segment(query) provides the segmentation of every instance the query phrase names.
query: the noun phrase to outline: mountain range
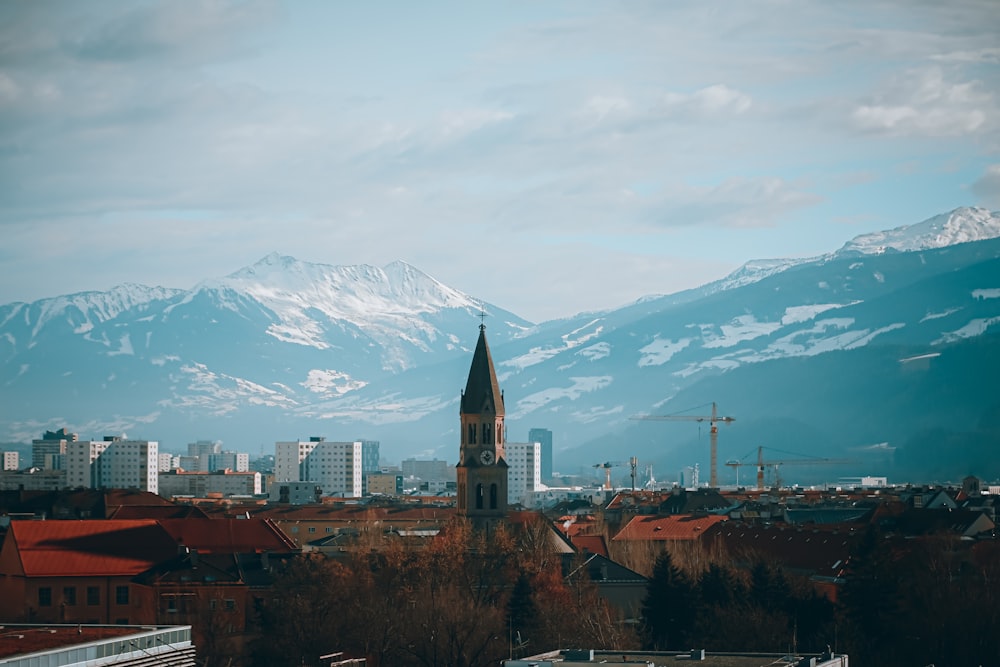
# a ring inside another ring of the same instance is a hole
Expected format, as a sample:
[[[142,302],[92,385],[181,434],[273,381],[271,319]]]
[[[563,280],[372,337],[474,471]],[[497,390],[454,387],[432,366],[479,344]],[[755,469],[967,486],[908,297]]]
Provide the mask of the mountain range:
[[[24,443],[63,426],[87,439],[120,433],[158,441],[171,452],[199,439],[222,440],[227,449],[271,454],[274,442],[319,435],[332,440],[379,439],[384,460],[419,456],[455,460],[458,449],[458,402],[480,323],[484,321],[507,408],[508,440],[525,441],[530,427],[550,428],[554,433],[556,470],[596,475],[598,466],[638,458],[641,470],[664,480],[697,463],[708,480],[708,424],[641,420],[636,416],[706,416],[713,404],[734,422],[720,426],[718,460],[752,461],[762,446],[768,459],[799,463],[781,474],[818,484],[846,476],[879,475],[898,480],[945,481],[973,473],[990,480],[1000,476],[1000,390],[1000,214],[977,208],[961,208],[906,227],[857,237],[820,258],[753,260],[722,280],[676,294],[651,296],[617,309],[536,324],[441,283],[402,261],[383,267],[317,265],[273,254],[224,278],[205,280],[189,291],[126,283],[107,292],[88,292],[0,306],[0,441]],[[732,483],[737,468],[719,470],[720,483]],[[849,460],[836,467],[818,459]]]

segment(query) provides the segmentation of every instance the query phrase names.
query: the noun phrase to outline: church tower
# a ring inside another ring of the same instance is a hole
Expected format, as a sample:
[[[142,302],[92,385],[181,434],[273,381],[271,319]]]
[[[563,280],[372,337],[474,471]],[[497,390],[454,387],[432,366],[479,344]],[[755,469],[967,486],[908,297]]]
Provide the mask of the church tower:
[[[479,527],[487,527],[503,518],[506,514],[508,491],[508,467],[504,451],[504,410],[503,395],[499,388],[490,351],[485,337],[485,325],[481,325],[479,336],[473,357],[465,390],[461,395],[460,408],[460,454],[457,468],[457,514],[468,518]]]

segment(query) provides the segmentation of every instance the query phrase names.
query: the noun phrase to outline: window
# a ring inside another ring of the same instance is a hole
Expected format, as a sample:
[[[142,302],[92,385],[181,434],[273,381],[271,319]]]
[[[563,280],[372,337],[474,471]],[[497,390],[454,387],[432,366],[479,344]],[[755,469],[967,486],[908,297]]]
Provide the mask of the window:
[[[76,593],[76,587],[65,587],[63,590],[63,598],[65,605],[70,606],[74,606],[77,604]]]
[[[310,533],[314,533],[316,532],[316,528],[311,526],[311,527],[308,528],[308,532]]]
[[[224,603],[225,605],[225,609],[230,611],[235,610],[236,604],[234,599],[225,599]]]
[[[127,605],[129,602],[129,586],[117,586],[115,591],[116,597],[116,605]]]
[[[93,586],[87,586],[87,605],[91,606],[95,606],[100,605],[100,591],[99,587]]]
[[[40,587],[38,590],[38,603],[40,607],[47,607],[51,606],[52,602],[52,592],[50,587]]]
[[[216,610],[217,606],[217,600],[213,598],[209,600],[209,609],[213,611]]]

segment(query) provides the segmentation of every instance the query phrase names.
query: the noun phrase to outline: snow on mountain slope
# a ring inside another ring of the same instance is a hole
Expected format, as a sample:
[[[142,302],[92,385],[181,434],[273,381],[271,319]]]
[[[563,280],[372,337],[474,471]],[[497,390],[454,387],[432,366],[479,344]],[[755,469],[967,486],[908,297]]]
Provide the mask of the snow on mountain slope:
[[[336,266],[308,263],[274,253],[222,279],[203,281],[194,291],[212,291],[222,294],[229,290],[236,294],[248,295],[273,312],[279,320],[269,328],[268,333],[281,341],[324,349],[330,346],[323,336],[325,327],[318,314],[329,320],[351,323],[382,343],[404,340],[422,349],[426,348],[426,341],[436,339],[440,332],[420,316],[449,308],[480,309],[480,304],[458,291],[450,288],[403,262],[394,262],[381,269],[370,265]]]
[[[842,247],[835,255],[854,254],[880,254],[890,249],[902,252],[916,251],[944,247],[961,243],[990,239],[1000,237],[1000,213],[981,208],[962,207],[947,213],[935,216],[917,224],[901,226],[891,230],[876,232],[857,236]]]
[[[944,247],[956,244],[1000,237],[1000,212],[992,212],[984,208],[960,207],[948,213],[938,215],[916,224],[901,226],[893,229],[860,235],[848,242],[839,250],[819,257],[801,258],[757,259],[749,261],[722,279],[708,284],[701,288],[702,295],[733,289],[760,281],[770,276],[800,265],[847,256],[881,254],[890,249],[901,252],[910,252]]]

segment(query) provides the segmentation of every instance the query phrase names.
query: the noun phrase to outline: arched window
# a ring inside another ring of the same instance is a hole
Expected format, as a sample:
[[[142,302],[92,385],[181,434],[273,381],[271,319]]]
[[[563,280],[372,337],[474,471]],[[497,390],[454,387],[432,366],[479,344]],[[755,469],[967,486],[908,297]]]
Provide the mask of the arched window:
[[[476,485],[476,500],[475,498],[476,509],[483,509],[484,499],[484,493],[483,486],[481,483]]]
[[[492,440],[491,425],[484,423],[482,426],[482,433],[483,437],[482,440],[483,444],[489,444]]]
[[[496,483],[492,483],[490,487],[490,509],[493,510],[497,509],[498,505],[498,488]]]
[[[475,424],[468,424],[468,444],[476,444],[476,429]]]

